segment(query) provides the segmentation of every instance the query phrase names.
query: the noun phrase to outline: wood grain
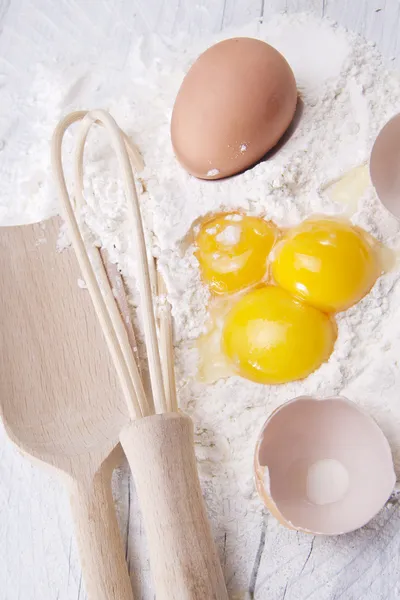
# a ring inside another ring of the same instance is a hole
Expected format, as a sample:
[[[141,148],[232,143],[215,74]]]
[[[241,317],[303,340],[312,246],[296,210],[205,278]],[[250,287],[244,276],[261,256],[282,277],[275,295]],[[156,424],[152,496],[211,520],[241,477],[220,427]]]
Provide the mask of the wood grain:
[[[276,528],[272,522],[268,522],[264,550],[259,560],[255,582],[251,575],[258,553],[264,519],[262,515],[248,515],[245,532],[234,525],[237,510],[243,510],[236,484],[232,480],[232,497],[224,499],[223,506],[217,505],[208,486],[204,488],[211,510],[219,515],[216,527],[224,568],[232,594],[243,600],[251,582],[256,600],[338,600],[396,600],[400,598],[400,510],[396,501],[365,529],[342,539],[316,539],[311,549],[312,538]],[[139,35],[154,31],[168,35],[190,30],[195,35],[219,30],[221,26],[239,25],[250,14],[267,18],[273,13],[295,8],[294,4],[281,0],[216,0],[214,8],[200,0],[81,0],[0,0],[0,64],[2,77],[18,76],[21,89],[29,90],[32,83],[36,61],[58,61],[61,68],[73,55],[88,56],[87,61],[121,68],[129,48]],[[76,544],[72,535],[68,503],[60,484],[48,474],[30,465],[5,438],[4,430],[0,429],[0,600],[84,600],[85,596]],[[399,65],[400,4],[398,0],[321,0],[312,4],[306,1],[298,4],[300,9],[312,9],[318,17],[322,12],[378,44],[390,66]],[[154,600],[154,594],[150,574],[149,557],[133,483],[126,467],[114,480],[114,494],[121,509],[120,525],[125,537],[136,600]],[[12,99],[4,98],[4,105],[12,107]],[[278,589],[277,598],[271,597],[270,589]],[[206,474],[207,481],[207,465],[201,465]],[[201,27],[196,25],[201,14]],[[1,326],[5,317],[0,313]]]
[[[194,446],[193,425],[191,419],[173,412],[144,418],[133,422],[122,431],[120,440],[132,470],[146,530],[150,552],[150,558],[157,600],[228,600],[224,579],[207,516],[198,477]]]
[[[90,477],[68,478],[66,485],[69,492],[72,516],[79,548],[87,595],[89,599],[98,600],[133,600],[132,589],[125,559],[125,554],[117,522],[112,494],[111,483],[112,472],[121,461],[120,455],[118,463],[112,455],[105,462],[97,472]]]

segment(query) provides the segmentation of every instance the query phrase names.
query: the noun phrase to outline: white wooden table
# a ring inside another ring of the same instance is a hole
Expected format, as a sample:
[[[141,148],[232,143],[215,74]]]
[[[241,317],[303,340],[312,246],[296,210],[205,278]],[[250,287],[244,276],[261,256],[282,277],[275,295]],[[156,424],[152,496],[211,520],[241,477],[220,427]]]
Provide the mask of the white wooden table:
[[[152,31],[168,34],[188,30],[194,34],[205,34],[279,11],[310,10],[320,16],[328,15],[375,42],[392,65],[400,65],[400,0],[0,0],[0,77],[18,69],[21,75],[21,85],[29,86],[31,67],[37,62],[59,57],[68,57],[70,53],[88,53],[100,63],[121,66],[133,37]],[[255,539],[247,549],[240,546],[240,538],[229,540],[219,531],[221,554],[232,598],[255,598],[261,600],[357,600],[392,600],[400,597],[400,508],[394,500],[379,518],[361,531],[341,538],[325,539],[304,536],[273,526],[266,517],[255,524]],[[84,600],[82,581],[66,498],[57,482],[21,457],[6,439],[0,429],[0,600]],[[137,505],[127,469],[123,468],[116,476],[117,503],[136,600],[149,600],[153,598],[147,554]]]

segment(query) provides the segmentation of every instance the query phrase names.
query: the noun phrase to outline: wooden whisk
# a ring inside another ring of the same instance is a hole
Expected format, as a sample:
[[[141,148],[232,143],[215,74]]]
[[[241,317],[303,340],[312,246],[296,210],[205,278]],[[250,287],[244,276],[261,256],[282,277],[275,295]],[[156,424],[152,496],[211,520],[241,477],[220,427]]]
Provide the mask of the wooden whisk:
[[[102,110],[74,112],[61,121],[55,131],[52,144],[52,162],[63,211],[79,264],[110,351],[125,397],[131,420],[120,433],[120,440],[131,467],[147,533],[153,576],[158,600],[227,600],[228,597],[218,556],[212,537],[199,482],[194,451],[193,424],[189,418],[179,413],[174,378],[170,315],[168,311],[161,311],[158,340],[150,275],[139,203],[131,164],[139,171],[143,166],[141,155],[109,114]],[[122,172],[135,253],[139,257],[137,278],[139,287],[152,393],[152,398],[147,397],[125,325],[111,288],[101,251],[95,247],[87,248],[81,226],[80,213],[85,201],[83,190],[83,159],[85,143],[90,129],[95,122],[106,128],[117,156]],[[62,158],[62,142],[65,131],[76,121],[80,121],[74,158],[74,202],[69,196],[63,171]]]

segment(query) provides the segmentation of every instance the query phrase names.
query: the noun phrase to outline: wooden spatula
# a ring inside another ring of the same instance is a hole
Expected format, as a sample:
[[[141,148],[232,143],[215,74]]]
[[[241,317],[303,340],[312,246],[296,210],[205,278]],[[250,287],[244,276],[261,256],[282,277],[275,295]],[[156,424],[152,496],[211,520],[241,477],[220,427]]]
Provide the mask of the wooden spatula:
[[[132,592],[114,508],[111,489],[111,474],[121,457],[118,440],[121,429],[128,420],[127,410],[116,374],[88,293],[77,285],[81,276],[73,250],[67,249],[60,253],[55,251],[60,222],[55,218],[44,223],[20,227],[0,228],[0,411],[9,437],[25,454],[58,471],[68,488],[87,592],[90,600],[133,600]]]

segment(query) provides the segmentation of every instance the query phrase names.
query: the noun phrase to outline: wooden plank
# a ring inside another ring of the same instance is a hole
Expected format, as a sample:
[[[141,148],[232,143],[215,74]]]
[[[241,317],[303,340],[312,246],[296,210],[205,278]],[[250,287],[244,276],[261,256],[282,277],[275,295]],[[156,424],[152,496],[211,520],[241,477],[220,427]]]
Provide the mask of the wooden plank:
[[[318,16],[322,16],[324,8],[323,0],[286,0],[286,12],[311,12]]]
[[[4,20],[10,6],[11,0],[0,0],[0,25],[2,21],[3,20]]]
[[[175,24],[175,32],[184,31],[196,37],[204,35],[207,33],[215,33],[221,30],[224,19],[225,0],[204,0],[200,2],[193,2],[190,0],[181,0],[176,9]]]
[[[324,15],[332,18],[336,21],[354,31],[360,34],[364,33],[366,21],[366,17],[368,10],[368,3],[363,0],[360,2],[348,2],[345,0],[326,0],[324,7]]]
[[[240,534],[232,528],[224,540],[224,523],[234,519],[236,498],[227,498],[226,510],[218,530],[221,552],[226,548],[226,572],[230,587],[243,600],[250,583],[254,587],[256,600],[274,599],[270,591],[278,580],[286,600],[331,600],[338,598],[349,600],[360,597],[366,600],[394,600],[400,597],[398,574],[400,569],[399,510],[393,505],[378,519],[360,533],[332,540],[317,540],[311,549],[312,538],[288,532],[269,522],[258,568],[247,567],[247,557],[255,564],[262,530],[261,520],[255,516],[247,522],[249,530]],[[133,39],[150,31],[176,36],[182,31],[190,31],[193,36],[216,32],[222,27],[237,26],[249,17],[258,17],[258,0],[156,0],[0,0],[0,53],[4,61],[18,61],[26,70],[47,56],[70,55],[71,49],[94,56],[99,64],[119,65]],[[75,544],[71,540],[71,522],[66,498],[57,482],[25,461],[9,443],[0,426],[0,600],[85,600]],[[398,0],[324,0],[325,13],[346,26],[374,41],[389,59],[400,54],[400,4]],[[116,476],[115,491],[119,507],[121,529],[128,537],[128,554],[136,600],[154,600],[149,563],[137,501],[127,468]],[[303,0],[262,0],[266,19],[276,12],[308,9],[320,15],[320,2]],[[294,547],[289,564],[285,564],[285,543]],[[1,71],[8,72],[13,67],[8,63]],[[241,545],[249,536],[255,540]],[[313,593],[306,592],[312,585]]]
[[[399,58],[400,52],[400,3],[395,0],[364,0],[356,2],[349,0],[325,0],[325,5],[324,14],[330,17],[350,30],[362,35],[376,44],[392,68],[400,64]]]
[[[224,28],[240,26],[253,20],[261,17],[263,9],[263,4],[262,0],[249,0],[246,2],[239,2],[236,0],[226,0],[223,20],[221,24],[223,29]]]
[[[286,12],[287,8],[287,4],[286,0],[263,0],[262,10],[261,13],[264,19],[267,19],[274,14],[279,13]]]
[[[4,600],[13,600],[17,598],[33,600],[53,600],[57,597],[61,600],[76,600],[81,579],[81,571],[75,543],[72,539],[72,527],[67,498],[60,483],[47,473],[33,465],[20,455],[7,439],[2,425],[0,431],[0,451],[1,455],[0,468],[0,540],[0,597]],[[81,599],[83,600],[83,583]]]

